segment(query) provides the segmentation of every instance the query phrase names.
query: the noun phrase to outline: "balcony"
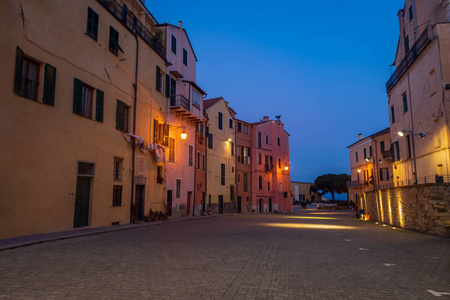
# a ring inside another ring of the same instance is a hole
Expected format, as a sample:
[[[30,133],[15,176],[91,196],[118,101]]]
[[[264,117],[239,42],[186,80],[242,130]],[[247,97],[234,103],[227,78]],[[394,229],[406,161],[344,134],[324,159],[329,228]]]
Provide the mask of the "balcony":
[[[347,188],[349,188],[362,187],[361,183],[358,181],[348,181],[346,182]]]
[[[386,84],[386,91],[389,93],[401,77],[405,74],[407,70],[415,61],[426,47],[432,40],[433,38],[430,27],[427,27],[417,40],[415,44],[411,48],[404,59],[396,67],[396,69],[389,79]]]
[[[163,32],[162,30],[154,30],[154,33],[150,32],[137,18],[131,11],[125,11],[121,5],[114,0],[96,0],[107,10],[129,30],[130,32],[135,33],[139,36],[160,56],[166,60],[166,51],[165,47],[162,42]]]
[[[382,155],[383,159],[390,160],[394,159],[392,157],[392,152],[389,150],[385,150],[387,151],[382,151]]]
[[[178,115],[190,121],[197,122],[203,122],[203,120],[199,117],[193,114],[190,110],[190,102],[187,98],[180,94],[178,95],[174,95],[170,96],[169,100],[170,102],[170,110],[174,112]]]
[[[270,164],[268,164],[263,165],[265,166],[265,172],[273,172],[273,164],[268,165]]]

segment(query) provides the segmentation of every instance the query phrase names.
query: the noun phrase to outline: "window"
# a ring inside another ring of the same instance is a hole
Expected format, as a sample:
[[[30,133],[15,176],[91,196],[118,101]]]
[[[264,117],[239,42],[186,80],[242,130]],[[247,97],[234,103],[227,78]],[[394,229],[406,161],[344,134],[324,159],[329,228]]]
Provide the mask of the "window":
[[[161,184],[162,182],[163,184],[163,170],[162,166],[157,166],[157,183]]]
[[[174,162],[175,160],[175,139],[173,138],[169,138],[169,162]]]
[[[383,152],[385,151],[385,143],[386,142],[382,141],[380,143],[380,151]]]
[[[90,86],[75,78],[74,81],[74,97],[73,112],[81,116],[91,119],[92,117],[92,105],[94,88]],[[97,97],[96,104],[96,120],[102,123],[103,119],[103,100],[104,96],[103,91],[97,90],[96,97]]]
[[[394,124],[395,122],[395,115],[394,108],[393,104],[390,108],[391,116],[391,124]]]
[[[248,126],[246,125],[243,126],[244,132],[244,134],[248,134]]]
[[[270,136],[266,135],[266,144],[269,144],[269,137]]]
[[[230,118],[229,121],[229,128],[232,129],[233,129],[233,119]]]
[[[248,192],[248,173],[244,172],[243,175],[243,190],[244,192]]]
[[[113,190],[113,199],[112,206],[121,206],[122,204],[122,186],[120,185],[114,185]]]
[[[413,18],[413,8],[411,5],[409,8],[409,20],[411,21]]]
[[[98,33],[98,22],[99,18],[98,14],[89,7],[88,8],[88,14],[87,25],[86,34],[90,37],[96,41],[97,41]]]
[[[367,157],[366,148],[364,148],[364,159],[368,158]]]
[[[196,163],[197,169],[200,169],[200,158],[201,156],[199,150],[197,153],[197,162]]]
[[[277,137],[277,143],[279,147],[280,145],[280,137]]]
[[[193,90],[193,98],[192,96],[193,105],[198,106],[196,107],[200,108],[200,97],[199,93],[195,90]]]
[[[240,132],[241,132],[242,125],[239,121],[237,124],[237,131]]]
[[[268,191],[270,191],[270,182],[267,182]]]
[[[369,146],[369,158],[373,157],[372,156],[372,146]]]
[[[230,142],[230,146],[231,156],[234,156],[235,154],[235,146],[234,142]]]
[[[222,112],[218,112],[218,128],[219,130],[223,130],[223,114]]]
[[[186,50],[186,49],[183,48],[183,63],[186,67],[187,66],[188,60],[188,54]]]
[[[262,163],[262,155],[260,152],[258,155],[258,162],[260,166]]]
[[[208,147],[209,149],[213,149],[213,143],[214,145],[213,140],[213,135],[212,133],[208,133]]]
[[[117,100],[116,119],[116,129],[124,132],[128,132],[128,115],[129,107],[123,102],[119,100]]]
[[[358,152],[355,152],[356,156],[356,162],[358,162]]]
[[[202,170],[205,170],[205,154],[203,154],[202,157]]]
[[[176,179],[176,198],[180,198],[181,194],[181,179]]]
[[[189,155],[188,164],[189,166],[193,166],[193,146],[191,145],[189,145]]]
[[[163,73],[158,65],[157,67],[156,65],[156,90],[162,93],[163,89]]]
[[[177,50],[177,40],[175,36],[173,35],[171,35],[171,50],[176,56]]]
[[[263,188],[263,180],[262,176],[259,176],[259,190],[262,190]]]
[[[103,122],[104,104],[104,92],[98,89],[96,91],[96,121],[101,122]]]
[[[408,110],[407,97],[406,93],[402,95],[403,99],[403,104],[404,112],[405,114]]]
[[[241,146],[241,153],[240,162],[244,164],[250,164],[250,147]]]
[[[155,144],[160,142],[159,133],[160,135],[159,128],[159,124],[158,120],[154,119],[153,126],[153,143],[155,143]]]
[[[258,147],[261,148],[262,140],[261,132],[258,132]]]
[[[117,56],[119,49],[123,54],[123,51],[119,44],[119,33],[114,28],[110,26],[110,30],[109,47],[110,52]]]
[[[123,158],[116,158],[115,156],[114,160],[113,169],[113,180],[116,182],[121,182],[122,180],[123,162]]]
[[[397,140],[396,142],[394,142],[395,149],[396,155],[396,161],[399,161],[400,160],[400,156],[399,143]]]
[[[281,160],[282,159],[278,158],[278,168],[281,168]]]
[[[434,68],[431,72],[430,70],[429,77],[429,83],[430,91],[430,95],[432,95],[436,92],[435,75],[435,71]]]
[[[224,186],[226,184],[225,179],[225,164],[221,163],[221,185]]]

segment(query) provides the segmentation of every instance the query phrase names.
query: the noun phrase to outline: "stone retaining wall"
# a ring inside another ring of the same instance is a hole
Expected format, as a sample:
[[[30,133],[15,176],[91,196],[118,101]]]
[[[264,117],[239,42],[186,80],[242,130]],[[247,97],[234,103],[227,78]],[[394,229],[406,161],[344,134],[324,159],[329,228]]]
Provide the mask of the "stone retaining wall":
[[[450,237],[450,214],[449,210],[450,204],[450,184],[422,184],[420,185],[400,187],[367,192],[363,196],[362,202],[360,205],[369,216],[373,220],[410,230],[417,231],[430,234]]]

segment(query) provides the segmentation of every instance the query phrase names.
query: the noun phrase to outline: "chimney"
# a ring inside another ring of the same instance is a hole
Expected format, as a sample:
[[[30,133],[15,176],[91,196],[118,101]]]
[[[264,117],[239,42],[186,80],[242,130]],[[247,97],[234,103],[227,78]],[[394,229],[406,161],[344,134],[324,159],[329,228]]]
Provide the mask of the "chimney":
[[[182,20],[178,21],[178,26],[181,30],[182,28],[182,21],[180,21]]]
[[[281,120],[281,115],[277,115],[279,116],[276,116],[277,122],[280,123],[281,122],[280,118]]]
[[[264,116],[263,118],[263,122],[265,122],[269,121],[269,117],[268,116]]]
[[[358,135],[358,139],[361,140],[362,140],[362,133],[359,133]]]

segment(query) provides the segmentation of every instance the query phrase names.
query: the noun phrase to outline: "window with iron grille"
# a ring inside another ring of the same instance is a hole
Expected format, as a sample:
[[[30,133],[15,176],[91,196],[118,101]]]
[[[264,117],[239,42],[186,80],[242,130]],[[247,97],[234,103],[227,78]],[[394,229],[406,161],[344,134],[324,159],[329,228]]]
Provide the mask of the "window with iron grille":
[[[115,156],[114,160],[113,171],[113,180],[117,182],[121,182],[122,180],[123,163],[123,159],[121,158],[116,158]]]
[[[121,206],[122,204],[122,186],[120,185],[114,185],[113,190],[113,199],[112,206]]]

